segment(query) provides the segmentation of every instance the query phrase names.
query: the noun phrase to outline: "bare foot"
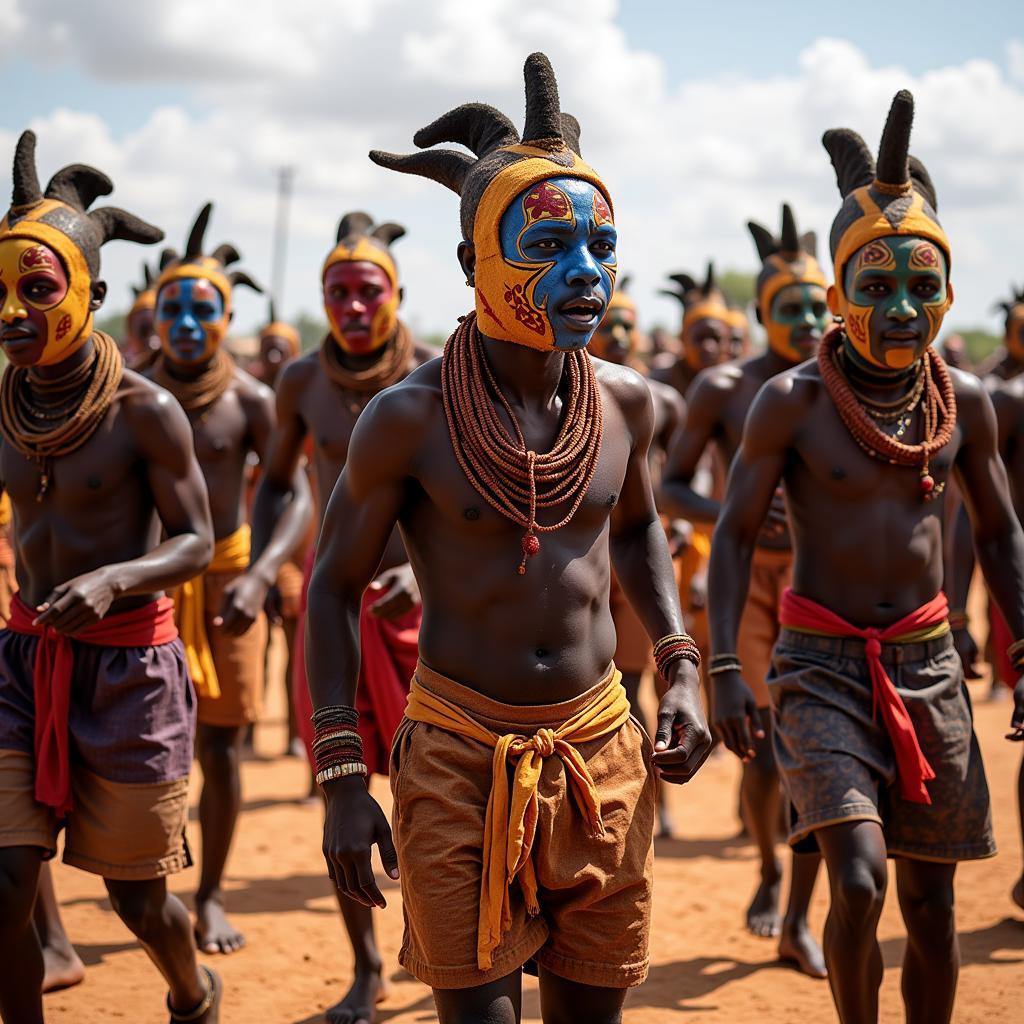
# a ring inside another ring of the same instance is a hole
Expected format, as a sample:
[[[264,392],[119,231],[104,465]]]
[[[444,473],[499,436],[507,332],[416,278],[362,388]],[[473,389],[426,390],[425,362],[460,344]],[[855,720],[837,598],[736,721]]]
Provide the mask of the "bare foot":
[[[1011,894],[1014,902],[1018,907],[1024,910],[1024,875],[1021,878],[1014,887]]]
[[[195,932],[197,945],[200,951],[209,954],[218,953],[229,954],[237,951],[245,946],[245,936],[232,926],[228,920],[223,906],[216,898],[211,897],[200,901],[197,897]]]
[[[389,987],[379,971],[369,970],[357,970],[352,986],[340,1002],[329,1008],[326,1012],[327,1024],[374,1024],[377,1016],[375,1008],[389,996]]]
[[[780,960],[792,963],[798,971],[813,978],[820,979],[827,979],[827,970],[821,948],[812,936],[805,918],[790,922],[789,918],[784,922],[778,950]]]
[[[47,993],[73,987],[81,983],[85,977],[85,966],[72,946],[58,946],[45,945],[42,949],[44,964],[43,992]]]
[[[168,999],[168,1008],[170,1012],[170,1024],[178,1024],[186,1020],[192,1024],[218,1024],[220,1018],[219,1014],[223,993],[223,988],[221,980],[218,974],[202,964],[199,969],[205,977],[207,987],[206,992],[200,1004],[189,1011],[175,1010]]]
[[[747,928],[752,934],[762,937],[775,937],[781,935],[781,922],[778,909],[781,883],[781,874],[763,878],[747,911]]]

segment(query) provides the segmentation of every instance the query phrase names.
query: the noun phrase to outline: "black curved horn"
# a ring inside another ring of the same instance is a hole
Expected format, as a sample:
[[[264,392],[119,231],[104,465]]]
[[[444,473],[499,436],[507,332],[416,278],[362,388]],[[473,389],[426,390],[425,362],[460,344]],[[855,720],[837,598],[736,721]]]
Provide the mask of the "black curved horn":
[[[914,101],[911,93],[905,89],[899,91],[893,99],[882,134],[875,171],[875,179],[881,184],[893,186],[906,185],[910,180],[909,155],[909,145],[914,113]]]
[[[858,188],[871,184],[875,175],[874,161],[869,149],[858,134],[849,129],[830,129],[823,134],[822,143],[829,155],[836,173],[837,183],[841,196],[845,198]]]
[[[27,130],[22,133],[17,142],[13,164],[12,207],[30,206],[40,201],[43,197],[39,184],[35,160],[36,136],[33,131]]]
[[[204,238],[207,227],[212,211],[212,203],[207,202],[200,210],[189,233],[183,260],[188,261],[201,257]]]
[[[379,166],[404,173],[414,174],[434,180],[461,195],[463,186],[470,169],[475,165],[475,160],[467,154],[455,150],[435,149],[420,153],[401,155],[374,150],[369,153],[370,159]]]
[[[524,68],[526,99],[526,115],[522,140],[526,145],[541,140],[563,139],[558,88],[553,69],[546,55],[538,51],[527,57]]]

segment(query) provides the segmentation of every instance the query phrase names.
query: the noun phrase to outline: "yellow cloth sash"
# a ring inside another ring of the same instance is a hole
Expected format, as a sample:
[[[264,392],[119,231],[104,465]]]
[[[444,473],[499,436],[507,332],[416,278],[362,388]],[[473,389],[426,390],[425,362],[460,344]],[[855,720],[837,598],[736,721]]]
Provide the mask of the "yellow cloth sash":
[[[555,729],[539,728],[532,737],[512,733],[500,735],[486,728],[458,707],[426,689],[413,677],[405,715],[411,720],[428,724],[493,748],[491,789],[486,808],[478,933],[478,967],[485,971],[493,966],[493,953],[511,924],[509,885],[518,877],[529,914],[539,914],[536,875],[531,856],[538,823],[538,786],[545,758],[556,754],[561,758],[571,794],[591,836],[604,835],[598,792],[584,760],[572,744],[592,741],[615,732],[629,719],[630,705],[617,669],[592,704]],[[511,791],[506,766],[508,760],[514,763]]]
[[[246,570],[249,566],[251,534],[249,524],[243,524],[233,534],[216,541],[212,558],[206,572],[181,585],[174,594],[176,623],[185,648],[189,671],[198,694],[204,698],[217,699],[221,692],[207,633],[204,580],[206,573],[220,573]]]

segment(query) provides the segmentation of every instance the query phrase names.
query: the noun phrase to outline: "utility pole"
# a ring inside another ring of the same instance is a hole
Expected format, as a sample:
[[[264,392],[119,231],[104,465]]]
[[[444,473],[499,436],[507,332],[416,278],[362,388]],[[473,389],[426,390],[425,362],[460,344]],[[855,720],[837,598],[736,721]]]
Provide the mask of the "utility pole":
[[[272,256],[272,273],[271,294],[278,316],[283,316],[284,281],[285,273],[290,201],[295,171],[294,166],[281,166],[277,172],[278,182],[276,212]]]

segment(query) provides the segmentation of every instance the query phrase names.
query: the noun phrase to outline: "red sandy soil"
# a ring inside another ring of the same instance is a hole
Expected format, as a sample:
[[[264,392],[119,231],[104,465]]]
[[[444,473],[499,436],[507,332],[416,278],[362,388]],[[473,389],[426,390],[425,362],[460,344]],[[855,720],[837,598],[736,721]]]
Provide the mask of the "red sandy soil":
[[[816,1024],[835,1020],[827,983],[810,980],[775,962],[775,941],[752,938],[743,930],[744,910],[755,888],[756,860],[751,845],[735,839],[738,762],[725,753],[710,760],[692,785],[671,789],[670,802],[677,838],[658,843],[651,974],[647,982],[628,996],[626,1024],[652,1024],[674,1020]],[[300,802],[309,785],[304,762],[276,755],[284,746],[280,695],[275,693],[255,739],[261,758],[244,764],[244,809],[228,873],[229,910],[248,938],[248,948],[232,956],[205,958],[222,973],[226,987],[223,1024],[314,1024],[349,985],[351,961],[320,852],[322,811],[318,805]],[[1010,714],[1010,701],[986,702],[987,684],[975,683],[976,719],[991,786],[999,857],[962,866],[958,874],[958,920],[963,962],[955,1021],[959,1024],[1008,1024],[1021,1021],[1024,986],[1024,918],[1008,897],[1022,864],[1014,789],[1022,748],[1004,741]],[[111,911],[99,878],[57,864],[54,875],[69,932],[87,966],[87,980],[77,988],[45,997],[48,1021],[163,1023],[165,987],[152,965]],[[403,918],[397,884],[385,879],[382,887],[390,904],[379,917],[382,952],[394,987],[378,1018],[391,1024],[435,1020],[430,992],[396,965]],[[899,984],[904,932],[892,886],[879,931],[886,970],[881,999],[881,1021],[903,1021]],[[821,875],[812,914],[812,925],[820,936],[827,908],[825,877]],[[525,979],[524,1020],[540,1020],[535,980]],[[173,878],[171,887],[188,901],[198,879],[195,867]],[[385,781],[375,778],[372,789],[388,810],[390,797]],[[196,853],[201,842],[193,816],[189,837]]]

